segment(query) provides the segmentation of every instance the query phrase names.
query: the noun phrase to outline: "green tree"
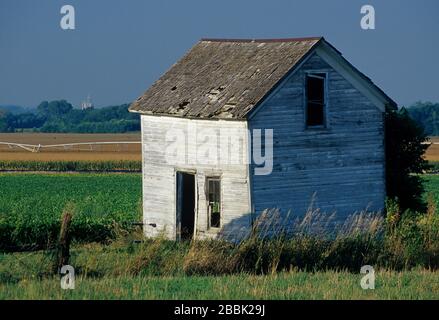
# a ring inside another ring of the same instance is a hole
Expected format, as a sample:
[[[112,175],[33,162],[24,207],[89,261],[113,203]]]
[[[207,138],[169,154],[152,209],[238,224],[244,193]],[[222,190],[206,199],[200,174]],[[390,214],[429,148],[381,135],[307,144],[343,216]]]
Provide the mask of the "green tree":
[[[397,198],[402,209],[424,210],[424,205],[422,198],[423,188],[421,179],[417,174],[424,172],[428,167],[428,163],[423,157],[428,145],[422,142],[428,142],[428,138],[423,128],[410,117],[406,109],[403,108],[399,110],[387,110],[385,118],[386,156],[386,186],[388,198]]]
[[[45,101],[41,102],[37,107],[37,110],[39,113],[51,118],[56,117],[60,117],[60,116],[68,114],[73,108],[73,107],[70,103],[65,100],[55,100],[49,102]]]
[[[48,112],[48,103],[49,105],[48,101],[42,101],[37,107],[37,112],[39,112],[41,114],[47,114]]]
[[[54,101],[43,101],[37,106],[35,114],[31,113],[24,113],[15,115],[10,113],[0,115],[0,131],[4,132],[21,130],[26,129],[33,129],[42,132],[49,132],[53,133],[66,132],[93,133],[113,133],[135,131],[140,131],[140,115],[128,112],[128,104],[91,109],[82,110],[73,108],[71,104],[65,100],[56,100]]]
[[[425,133],[432,136],[439,136],[439,116],[438,118],[439,110],[439,103],[425,102],[417,102],[408,108],[407,110],[412,118],[420,125],[424,127]]]
[[[0,132],[8,132],[8,128],[7,113],[6,111],[0,110]]]

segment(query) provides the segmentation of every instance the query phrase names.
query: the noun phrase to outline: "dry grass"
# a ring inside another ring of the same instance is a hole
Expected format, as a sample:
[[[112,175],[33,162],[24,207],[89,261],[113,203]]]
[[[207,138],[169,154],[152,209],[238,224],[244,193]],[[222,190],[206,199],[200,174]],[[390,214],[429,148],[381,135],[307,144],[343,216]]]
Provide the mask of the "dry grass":
[[[94,151],[60,150],[53,150],[37,153],[33,153],[20,149],[11,149],[6,146],[0,146],[0,160],[51,161],[57,161],[68,160],[72,161],[91,160],[101,161],[110,160],[141,160],[141,145],[134,145],[116,146],[112,145],[106,146],[101,146]],[[0,133],[0,141],[5,142],[11,142],[29,144],[60,144],[82,142],[124,141],[140,141],[140,133],[112,134],[68,134],[36,133]],[[425,156],[428,161],[439,161],[439,145],[431,145],[427,151]],[[431,137],[431,142],[439,142],[439,137]]]
[[[31,153],[26,151],[20,152],[4,152],[0,151],[0,160],[15,161],[15,160],[30,161],[108,161],[116,161],[120,160],[133,161],[141,161],[141,155],[140,150],[138,153],[130,152],[104,152],[100,151],[88,152],[66,152],[62,151],[56,152]]]
[[[439,145],[435,145],[433,144],[428,148],[426,153],[425,156],[426,160],[431,161],[439,161]],[[439,137],[432,137],[430,138],[431,142],[439,142]]]
[[[94,150],[89,150],[89,146],[82,146],[80,151],[78,148],[66,149],[46,149],[38,153],[34,153],[18,148],[10,148],[4,145],[0,145],[0,160],[48,161],[60,161],[64,160],[77,161],[86,161],[93,160],[97,161],[114,160],[141,160],[141,144],[130,144],[128,145],[114,145],[94,146]],[[61,134],[39,133],[0,133],[0,142],[10,142],[37,145],[39,144],[44,145],[60,144],[84,142],[98,142],[121,141],[140,141],[140,133],[118,134]]]

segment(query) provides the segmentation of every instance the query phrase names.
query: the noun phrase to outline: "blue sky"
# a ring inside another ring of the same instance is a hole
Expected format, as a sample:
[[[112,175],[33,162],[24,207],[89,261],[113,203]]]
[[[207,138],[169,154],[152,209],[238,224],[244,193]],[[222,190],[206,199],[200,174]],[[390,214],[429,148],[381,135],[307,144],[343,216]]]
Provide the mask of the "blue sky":
[[[43,100],[66,99],[76,106],[90,93],[97,106],[113,105],[132,101],[140,95],[199,39],[203,37],[234,38],[269,38],[323,36],[343,53],[346,58],[368,76],[388,94],[401,105],[408,105],[419,100],[439,101],[439,0],[410,0],[333,0],[329,1],[305,0],[224,0],[220,1],[202,0],[147,1],[133,0],[118,1],[114,0],[0,0],[0,104],[14,104],[34,107]],[[66,30],[60,28],[60,8],[66,4],[74,5],[76,13],[76,30]],[[360,29],[361,5],[372,4],[376,11],[376,30],[366,30]]]

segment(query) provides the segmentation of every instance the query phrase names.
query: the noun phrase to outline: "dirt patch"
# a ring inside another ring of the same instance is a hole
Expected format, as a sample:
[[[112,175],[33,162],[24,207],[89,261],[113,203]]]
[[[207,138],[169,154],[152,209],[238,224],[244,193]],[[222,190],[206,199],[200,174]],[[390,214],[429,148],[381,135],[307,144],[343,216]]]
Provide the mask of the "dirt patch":
[[[432,144],[427,150],[427,151],[425,156],[428,161],[434,161],[439,162],[439,144]],[[429,141],[439,143],[439,137],[431,137]]]
[[[141,160],[141,144],[119,144],[115,144],[101,145],[63,146],[55,148],[45,148],[40,150],[40,152],[32,152],[16,147],[11,148],[7,145],[0,145],[0,160],[49,161],[57,161],[68,160],[72,161],[89,160],[101,161],[110,160]],[[37,145],[52,145],[73,143],[96,142],[136,142],[141,140],[140,133],[114,134],[61,134],[39,133],[0,133],[0,142],[6,142]]]

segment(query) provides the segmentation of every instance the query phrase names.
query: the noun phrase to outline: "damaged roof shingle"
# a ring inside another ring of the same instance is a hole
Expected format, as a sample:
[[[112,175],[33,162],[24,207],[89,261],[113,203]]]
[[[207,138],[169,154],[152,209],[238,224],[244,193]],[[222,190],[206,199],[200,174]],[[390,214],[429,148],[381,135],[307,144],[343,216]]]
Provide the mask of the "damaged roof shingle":
[[[180,60],[160,78],[138,99],[130,107],[130,111],[158,115],[168,115],[191,118],[218,119],[243,119],[288,72],[303,59],[306,55],[322,38],[302,38],[296,39],[238,40],[212,39],[202,39]]]

